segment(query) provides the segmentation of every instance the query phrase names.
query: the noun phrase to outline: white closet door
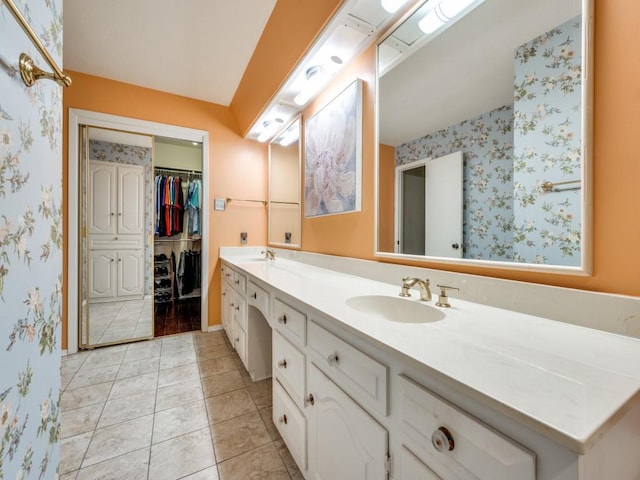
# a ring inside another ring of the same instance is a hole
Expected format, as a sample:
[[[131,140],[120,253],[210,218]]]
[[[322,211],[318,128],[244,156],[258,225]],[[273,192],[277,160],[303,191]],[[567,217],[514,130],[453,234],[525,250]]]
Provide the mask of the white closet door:
[[[116,293],[116,263],[117,255],[115,250],[94,250],[90,252],[89,259],[89,298],[93,300],[98,299],[106,299],[115,297]]]
[[[117,204],[118,234],[144,234],[144,201],[145,197],[144,192],[144,167],[140,166],[118,166],[118,200]]]
[[[118,277],[117,288],[117,294],[119,297],[126,296],[142,296],[144,289],[144,262],[142,250],[119,250],[117,254],[118,260],[117,273]]]
[[[89,165],[89,173],[87,189],[88,206],[87,219],[90,234],[107,234],[114,235],[116,232],[116,184],[116,169],[114,165],[95,161],[91,161]]]

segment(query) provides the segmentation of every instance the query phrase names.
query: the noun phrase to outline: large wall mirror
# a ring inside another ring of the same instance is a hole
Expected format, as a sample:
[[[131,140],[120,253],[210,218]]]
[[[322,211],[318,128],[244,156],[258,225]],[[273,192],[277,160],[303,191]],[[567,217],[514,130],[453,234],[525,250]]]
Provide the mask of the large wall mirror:
[[[591,2],[579,0],[431,0],[417,7],[378,44],[378,222],[377,255],[487,265],[578,273],[590,270],[590,143],[591,105],[590,42]]]
[[[269,145],[269,193],[268,243],[275,246],[300,247],[301,243],[300,176],[301,160],[300,138],[301,128],[301,123],[298,117],[274,138]]]

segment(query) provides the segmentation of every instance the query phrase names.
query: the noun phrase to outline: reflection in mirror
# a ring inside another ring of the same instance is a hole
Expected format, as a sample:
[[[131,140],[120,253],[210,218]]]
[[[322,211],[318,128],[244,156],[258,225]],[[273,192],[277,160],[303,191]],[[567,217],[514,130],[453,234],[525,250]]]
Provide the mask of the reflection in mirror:
[[[83,141],[82,230],[85,234],[81,242],[82,266],[81,345],[87,347],[124,342],[153,336],[152,270],[153,248],[148,241],[153,232],[152,140],[150,136],[84,126]]]
[[[300,160],[301,156],[300,139],[301,121],[297,119],[283,130],[269,145],[269,206],[268,241],[270,245],[278,245],[299,247],[301,240],[300,183]]]
[[[378,252],[446,258],[457,258],[587,268],[584,232],[589,219],[585,213],[588,143],[589,99],[584,68],[588,54],[584,24],[589,18],[588,2],[573,0],[443,0],[422,4],[378,46],[378,116],[379,133],[378,178]],[[404,185],[408,172],[414,173],[411,194]],[[462,156],[461,180],[454,172],[458,156]]]

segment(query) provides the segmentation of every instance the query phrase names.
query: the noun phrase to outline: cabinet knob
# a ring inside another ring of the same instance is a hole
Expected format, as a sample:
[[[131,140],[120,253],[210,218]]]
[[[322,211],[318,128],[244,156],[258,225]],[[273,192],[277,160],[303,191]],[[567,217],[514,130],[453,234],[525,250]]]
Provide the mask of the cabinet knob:
[[[287,362],[285,358],[277,363],[277,365],[279,368],[283,368],[286,369],[287,367]]]
[[[113,258],[109,260],[111,261],[109,262],[112,262],[113,264],[114,260]]]
[[[240,305],[237,305],[235,308],[236,311],[239,311],[240,309]]]
[[[315,402],[313,395],[314,394],[308,394],[304,399],[304,404],[307,405],[311,405],[313,406]]]
[[[287,321],[287,317],[284,314],[279,317],[278,318],[278,323],[285,325],[286,325]]]
[[[235,343],[239,343],[240,339],[241,338],[237,337],[235,339]]]
[[[278,420],[279,422],[280,423],[287,424],[287,419],[286,414],[281,415]]]
[[[118,240],[118,237],[114,237],[114,240]]]
[[[234,283],[238,285],[240,284],[240,281],[239,280],[235,280],[235,282]]]
[[[222,296],[226,296],[226,292],[224,292],[223,291]]]
[[[113,216],[116,215],[112,212],[111,211],[110,216]]]
[[[226,277],[230,277],[233,276],[229,273],[226,273],[225,275]]]
[[[431,437],[432,443],[435,449],[439,452],[445,452],[454,450],[455,445],[453,437],[447,428],[443,427],[439,427],[436,431],[434,431]]]
[[[253,298],[256,299],[257,299],[257,292],[254,292],[252,295]]]
[[[339,360],[338,354],[336,353],[332,353],[334,354],[330,354],[327,358],[327,362],[329,365],[330,366],[335,366],[338,364]]]
[[[120,258],[119,257],[118,262],[122,262],[122,259]]]
[[[230,306],[233,307],[236,305],[232,302],[231,304],[230,302]]]
[[[122,213],[120,212],[119,211],[118,216],[122,216]]]

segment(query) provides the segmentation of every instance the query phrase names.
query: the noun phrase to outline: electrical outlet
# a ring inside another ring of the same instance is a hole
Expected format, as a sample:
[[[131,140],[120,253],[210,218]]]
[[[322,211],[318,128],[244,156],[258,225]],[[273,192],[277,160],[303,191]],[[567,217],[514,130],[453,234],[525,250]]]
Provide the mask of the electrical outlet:
[[[248,235],[247,232],[241,232],[240,234],[241,244],[245,245],[246,243],[247,245],[247,239]]]

